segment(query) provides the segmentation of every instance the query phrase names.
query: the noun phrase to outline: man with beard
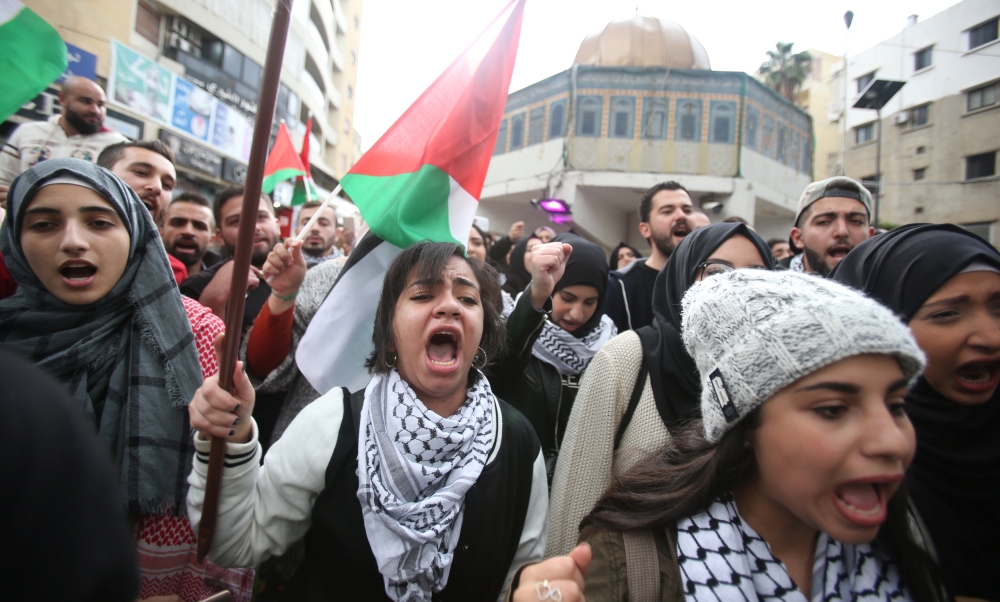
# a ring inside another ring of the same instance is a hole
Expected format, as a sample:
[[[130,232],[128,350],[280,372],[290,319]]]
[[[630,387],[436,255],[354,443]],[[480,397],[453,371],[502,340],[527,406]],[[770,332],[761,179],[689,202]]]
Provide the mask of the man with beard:
[[[871,193],[859,182],[845,176],[837,176],[809,184],[801,196],[794,226],[791,230],[789,243],[798,254],[778,262],[780,267],[826,277],[852,248],[876,234],[869,222],[873,205]]]
[[[222,257],[208,249],[215,230],[215,224],[211,203],[203,196],[197,193],[185,192],[173,199],[168,206],[160,228],[161,238],[169,255],[181,261],[186,267],[189,274],[194,275],[218,262]]]
[[[42,161],[53,158],[77,158],[94,163],[102,150],[109,145],[127,140],[124,136],[104,127],[106,97],[103,90],[94,82],[82,77],[70,77],[63,84],[59,97],[62,113],[51,117],[48,121],[27,123],[18,127],[4,146],[0,155],[0,206],[5,206],[8,188],[13,179],[22,172]]]
[[[176,171],[174,167],[174,153],[167,145],[158,140],[141,140],[132,142],[128,141],[110,145],[101,152],[97,160],[98,165],[111,171],[133,189],[152,216],[155,223],[160,224],[165,210],[170,201],[172,192],[176,185]]]
[[[323,214],[313,224],[303,240],[302,251],[308,269],[326,261],[344,255],[334,246],[338,233],[335,210],[330,205],[323,209]],[[308,201],[300,208],[297,220],[298,224],[297,232],[304,228],[323,203],[319,201]]]
[[[165,144],[157,140],[140,140],[115,143],[105,148],[97,158],[97,164],[112,172],[130,186],[150,213],[155,223],[161,224],[163,212],[169,201],[176,182],[173,151]],[[184,263],[168,253],[168,259],[178,285],[188,277],[188,270]]]
[[[690,223],[694,208],[687,190],[676,181],[667,181],[654,186],[644,193],[639,206],[639,231],[651,246],[650,257],[636,260],[620,270],[612,271],[609,275],[605,312],[615,323],[619,332],[637,329],[650,324],[653,318],[652,299],[655,280],[680,241],[695,228]]]
[[[248,289],[243,321],[243,333],[247,332],[271,293],[271,287],[259,277],[259,270],[280,237],[280,230],[272,201],[262,193],[255,219],[256,225],[251,260],[251,272],[248,279]],[[197,300],[223,319],[228,301],[232,277],[233,261],[227,260],[203,270],[184,281],[181,286],[181,293]],[[244,185],[233,185],[221,191],[216,197],[213,211],[215,220],[218,225],[217,236],[222,242],[226,254],[230,259],[235,253],[243,201]]]

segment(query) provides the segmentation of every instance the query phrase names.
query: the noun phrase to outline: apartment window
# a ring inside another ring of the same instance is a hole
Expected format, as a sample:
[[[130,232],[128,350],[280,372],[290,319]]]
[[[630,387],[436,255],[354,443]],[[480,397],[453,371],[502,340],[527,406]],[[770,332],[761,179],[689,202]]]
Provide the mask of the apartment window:
[[[978,223],[972,223],[960,224],[961,227],[981,238],[992,245],[992,233],[994,222],[980,222]]]
[[[349,60],[351,64],[355,64],[357,58],[355,50],[351,50],[349,56]]]
[[[668,112],[669,100],[664,98],[645,98],[643,101],[643,113],[641,127],[641,137],[645,139],[651,139],[666,140],[668,132]]]
[[[355,28],[359,28],[360,24],[359,16],[355,15],[353,18],[353,23]]]
[[[503,119],[500,125],[493,154],[494,156],[503,153],[506,147],[508,128],[508,123],[507,119]]]
[[[243,66],[242,81],[255,90],[259,89],[261,79],[263,74],[262,67],[248,57],[244,57]]]
[[[857,93],[861,93],[875,78],[875,72],[871,72],[858,78],[857,80]]]
[[[528,146],[541,143],[544,137],[545,106],[543,106],[531,110],[529,114],[528,133]]]
[[[143,1],[138,2],[135,29],[135,31],[154,44],[158,44],[160,24],[160,15],[150,6]]]
[[[347,98],[349,99],[353,98],[353,89],[352,85],[349,84],[347,87]]]
[[[748,108],[746,114],[746,123],[744,143],[748,148],[756,149],[758,136],[759,122],[759,112],[753,108]]]
[[[914,55],[914,70],[919,71],[932,65],[932,47],[928,47],[918,51]]]
[[[926,176],[926,168],[921,168],[913,170],[913,180],[916,181],[924,180]]]
[[[998,18],[994,18],[969,30],[969,48],[970,50],[986,44],[998,39]]]
[[[524,145],[524,127],[525,115],[522,113],[511,117],[511,138],[510,149],[511,151],[519,149]]]
[[[929,105],[922,105],[911,109],[911,126],[916,127],[928,124]]]
[[[235,78],[239,79],[242,75],[243,65],[243,55],[232,46],[226,45],[223,52],[222,63],[221,64],[223,71]]]
[[[787,150],[790,142],[790,135],[785,125],[779,123],[777,131],[777,154],[776,158],[778,162],[785,164],[788,156]]]
[[[578,108],[576,134],[579,136],[601,136],[601,121],[603,105],[603,99],[598,96],[582,96],[579,101]]]
[[[548,139],[563,138],[565,130],[565,123],[566,101],[563,100],[552,103],[550,110],[549,125]]]
[[[996,151],[966,157],[966,180],[970,180],[979,178],[990,177],[996,175]]]
[[[926,151],[926,147],[924,146],[918,146],[916,149],[916,154],[924,154]]]
[[[611,111],[611,126],[610,137],[619,138],[634,138],[635,97],[612,97],[610,101]]]
[[[879,194],[877,193],[879,179],[877,175],[869,175],[861,178],[862,183],[869,192],[874,195]]]
[[[855,144],[861,144],[870,141],[874,139],[874,134],[875,124],[872,122],[855,128]]]
[[[967,110],[971,111],[986,107],[995,105],[997,101],[997,83],[988,85],[972,90],[967,93]]]

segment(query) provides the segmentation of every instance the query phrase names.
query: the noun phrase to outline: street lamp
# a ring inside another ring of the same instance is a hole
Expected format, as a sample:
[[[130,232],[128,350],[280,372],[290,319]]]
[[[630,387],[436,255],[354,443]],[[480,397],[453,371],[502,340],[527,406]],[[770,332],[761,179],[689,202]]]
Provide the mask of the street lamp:
[[[852,107],[862,109],[874,109],[877,113],[877,139],[876,162],[876,184],[874,198],[874,226],[878,228],[879,218],[879,204],[882,179],[880,166],[881,162],[882,128],[881,110],[888,102],[901,88],[906,82],[899,81],[875,79],[861,92],[860,97]]]

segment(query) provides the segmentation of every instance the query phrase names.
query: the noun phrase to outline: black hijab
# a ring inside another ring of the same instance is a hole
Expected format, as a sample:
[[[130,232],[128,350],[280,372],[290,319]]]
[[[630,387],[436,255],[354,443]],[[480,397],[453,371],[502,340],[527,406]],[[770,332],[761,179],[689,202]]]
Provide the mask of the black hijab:
[[[511,252],[509,265],[506,266],[506,271],[507,279],[503,288],[510,294],[515,297],[526,289],[531,280],[531,275],[524,265],[524,259],[527,249],[528,242],[532,239],[539,240],[533,235],[529,235],[524,237],[515,244]]]
[[[609,262],[611,270],[616,270],[619,268],[618,261],[619,261],[618,256],[620,250],[624,248],[630,249],[637,259],[644,257],[636,248],[626,243],[621,242],[611,251]]]
[[[566,233],[555,237],[551,242],[569,243],[573,248],[562,277],[555,286],[554,292],[569,286],[580,284],[594,286],[600,294],[595,312],[588,321],[571,333],[577,338],[582,338],[589,334],[599,325],[604,314],[603,310],[609,271],[609,267],[603,250],[597,245],[588,241],[577,235]]]
[[[911,495],[931,532],[947,581],[953,586],[953,594],[1000,600],[1000,586],[995,578],[1000,572],[1000,556],[996,548],[1000,535],[1000,387],[986,403],[971,407],[953,402],[932,388],[922,376],[907,397],[906,410],[917,432],[917,453],[908,471],[907,484]],[[903,226],[863,242],[851,251],[831,273],[830,278],[862,291],[889,307],[907,322],[940,287],[975,261],[1000,268],[1000,253],[979,237],[954,225],[915,224]]]
[[[719,223],[700,228],[687,235],[677,247],[656,280],[653,296],[653,323],[636,331],[640,338],[657,409],[669,431],[679,422],[698,417],[700,405],[700,384],[696,365],[685,349],[681,337],[681,300],[689,288],[694,284],[698,265],[707,260],[715,250],[731,237],[741,235],[751,241],[757,249],[766,268],[774,270],[775,264],[768,245],[757,233],[743,223]]]

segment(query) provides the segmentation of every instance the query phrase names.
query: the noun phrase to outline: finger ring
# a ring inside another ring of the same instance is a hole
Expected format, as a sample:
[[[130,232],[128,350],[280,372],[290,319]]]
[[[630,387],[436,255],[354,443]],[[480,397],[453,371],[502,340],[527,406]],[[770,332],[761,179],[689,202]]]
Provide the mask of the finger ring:
[[[536,593],[539,601],[551,600],[554,602],[562,602],[562,595],[559,588],[550,586],[548,580],[544,580],[541,582],[536,584]]]

